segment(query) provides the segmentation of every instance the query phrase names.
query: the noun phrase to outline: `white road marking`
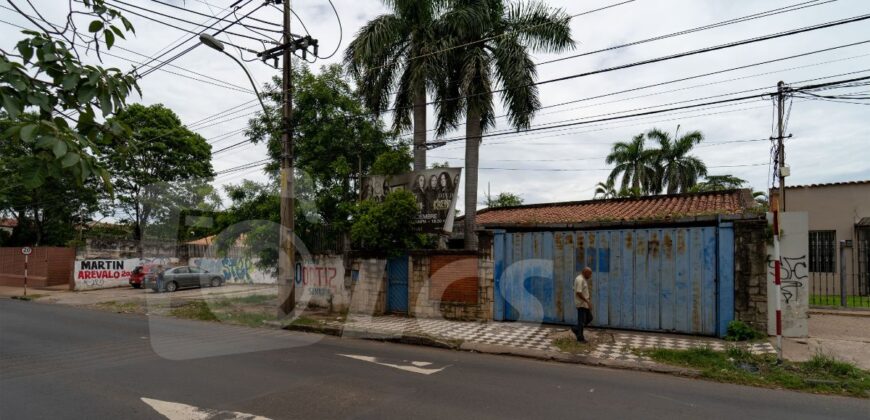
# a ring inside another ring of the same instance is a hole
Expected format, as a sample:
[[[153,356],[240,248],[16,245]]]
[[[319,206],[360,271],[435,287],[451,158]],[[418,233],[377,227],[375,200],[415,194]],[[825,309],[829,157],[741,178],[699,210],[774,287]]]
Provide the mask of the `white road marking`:
[[[147,404],[153,409],[163,416],[170,420],[205,420],[217,417],[222,419],[237,420],[272,420],[268,418],[251,414],[236,412],[205,409],[185,404],[146,398],[142,396],[141,400]]]
[[[420,374],[429,375],[442,371],[447,366],[437,369],[427,369],[419,366],[418,363],[426,363],[423,366],[432,364],[428,362],[412,362],[413,365],[407,366],[400,365],[389,363],[379,362],[376,357],[360,355],[342,354],[337,355],[368,362],[397,369]]]
[[[419,367],[423,367],[428,366],[432,364],[431,362],[417,361],[412,361],[411,363],[415,366]]]

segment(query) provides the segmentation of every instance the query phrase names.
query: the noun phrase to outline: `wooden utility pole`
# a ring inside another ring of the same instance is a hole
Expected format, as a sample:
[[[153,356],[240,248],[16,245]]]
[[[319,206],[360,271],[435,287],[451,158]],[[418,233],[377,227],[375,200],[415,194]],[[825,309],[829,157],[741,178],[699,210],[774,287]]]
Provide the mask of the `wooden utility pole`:
[[[292,44],[294,40],[290,32],[291,16],[291,9],[290,0],[283,0],[283,41],[285,45],[282,55],[283,60],[282,83],[283,100],[282,113],[282,147],[280,180],[281,184],[280,191],[280,244],[278,273],[279,295],[279,301],[278,314],[279,318],[284,317],[291,313],[295,307],[295,263],[294,224],[295,202],[293,156],[293,136],[291,123],[292,113],[292,93],[293,89],[291,56],[293,49]]]

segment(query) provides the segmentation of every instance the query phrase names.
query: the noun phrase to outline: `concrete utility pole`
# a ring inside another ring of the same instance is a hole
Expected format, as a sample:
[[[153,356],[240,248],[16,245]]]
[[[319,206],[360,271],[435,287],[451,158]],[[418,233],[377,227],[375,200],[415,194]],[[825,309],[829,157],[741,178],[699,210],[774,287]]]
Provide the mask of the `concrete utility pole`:
[[[292,44],[293,40],[290,29],[291,19],[290,0],[283,0],[283,41],[285,45],[282,55],[283,66],[282,79],[283,104],[282,109],[282,147],[280,181],[280,220],[281,226],[278,276],[279,290],[279,299],[278,316],[283,317],[291,313],[295,307],[295,264],[294,223],[295,203],[292,130],[291,122],[292,114],[292,71],[291,56],[293,49]]]
[[[784,186],[785,178],[788,174],[783,174],[783,168],[785,168],[784,137],[785,123],[785,82],[779,81],[777,87],[777,114],[778,118],[777,131],[777,144],[778,164],[777,169],[779,189],[779,198],[777,208],[781,211],[785,211],[785,193]]]

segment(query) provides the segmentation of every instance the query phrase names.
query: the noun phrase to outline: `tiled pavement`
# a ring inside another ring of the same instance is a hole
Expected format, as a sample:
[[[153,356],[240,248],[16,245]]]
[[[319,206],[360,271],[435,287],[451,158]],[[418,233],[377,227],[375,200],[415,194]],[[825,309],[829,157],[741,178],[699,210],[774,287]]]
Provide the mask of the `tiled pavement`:
[[[351,315],[347,320],[346,327],[362,330],[393,334],[414,333],[450,339],[459,339],[470,342],[508,346],[524,349],[559,351],[552,343],[553,337],[566,335],[568,328],[519,323],[497,323],[463,322],[438,319],[420,319],[390,316],[380,316],[376,317]],[[618,332],[596,329],[591,329],[590,334],[599,336],[596,341],[600,343],[588,352],[590,356],[610,360],[630,361],[643,363],[650,362],[648,358],[635,355],[632,350],[648,348],[684,349],[698,347],[708,347],[714,350],[725,350],[728,343],[721,340],[701,337],[679,336],[657,333],[640,333]],[[773,346],[768,342],[744,345],[753,353],[775,353]]]

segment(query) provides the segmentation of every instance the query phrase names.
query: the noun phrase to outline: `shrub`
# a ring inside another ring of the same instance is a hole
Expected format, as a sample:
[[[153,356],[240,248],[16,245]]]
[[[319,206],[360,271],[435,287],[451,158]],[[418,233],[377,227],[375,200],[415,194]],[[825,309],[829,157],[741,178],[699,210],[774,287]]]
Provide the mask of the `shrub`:
[[[742,321],[738,320],[733,320],[728,325],[725,339],[732,341],[743,341],[761,339],[765,337],[765,335]]]

